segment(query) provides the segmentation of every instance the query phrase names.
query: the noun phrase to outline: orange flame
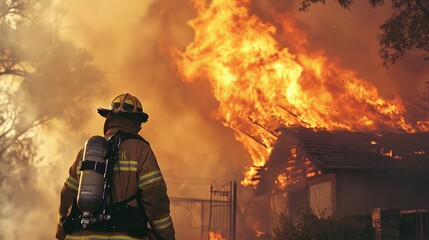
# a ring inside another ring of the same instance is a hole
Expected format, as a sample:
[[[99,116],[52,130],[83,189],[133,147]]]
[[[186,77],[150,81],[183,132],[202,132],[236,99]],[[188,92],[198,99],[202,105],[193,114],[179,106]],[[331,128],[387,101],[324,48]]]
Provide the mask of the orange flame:
[[[286,188],[288,181],[288,175],[287,177],[286,173],[281,173],[277,176],[277,180],[276,178],[275,182],[279,187],[282,191],[283,190]]]
[[[393,154],[393,150],[388,151],[384,151],[384,148],[381,149],[381,154],[384,156],[390,157],[396,159],[402,159],[402,157]]]
[[[214,232],[210,231],[209,234],[209,239],[212,240],[226,240],[226,239],[222,237],[221,233],[217,232]]]
[[[297,124],[308,127],[332,130],[341,129],[353,131],[373,131],[378,130],[415,131],[420,129],[404,119],[405,109],[400,99],[386,100],[381,98],[375,86],[358,78],[355,72],[339,67],[339,64],[326,58],[322,53],[309,53],[305,48],[307,41],[304,34],[296,28],[290,16],[281,16],[285,41],[289,43],[289,48],[281,46],[275,39],[276,29],[272,24],[264,22],[256,15],[251,15],[248,10],[248,0],[229,1],[225,0],[213,0],[208,8],[198,4],[199,16],[188,23],[195,30],[195,39],[178,58],[178,68],[184,80],[189,82],[199,79],[206,79],[211,83],[214,96],[220,104],[216,116],[224,125],[233,129],[237,140],[241,142],[253,160],[253,166],[246,172],[242,185],[255,185],[259,182],[255,176],[258,167],[264,166],[277,139],[275,129],[281,125],[288,126]],[[279,176],[278,182],[284,183],[284,177]],[[425,127],[424,122],[419,127]]]

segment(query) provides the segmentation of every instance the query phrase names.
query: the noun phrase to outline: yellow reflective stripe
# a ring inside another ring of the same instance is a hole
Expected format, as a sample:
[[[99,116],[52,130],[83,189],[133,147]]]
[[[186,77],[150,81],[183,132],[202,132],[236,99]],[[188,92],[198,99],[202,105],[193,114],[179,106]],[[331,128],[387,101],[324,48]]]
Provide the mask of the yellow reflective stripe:
[[[63,223],[61,221],[61,216],[62,215],[58,214],[58,225],[62,227],[63,225]]]
[[[127,99],[123,102],[129,104],[133,106],[134,106],[134,104],[132,100],[133,99]]]
[[[118,171],[133,172],[137,172],[137,168],[131,167],[119,167],[121,168],[116,167],[115,166],[114,171]]]
[[[158,170],[157,170],[144,175],[140,177],[139,178],[139,188],[141,188],[141,189],[150,184],[154,182],[162,180],[162,176],[160,171]]]
[[[106,235],[92,234],[92,235],[74,236],[66,236],[66,240],[68,239],[73,240],[73,239],[78,240],[138,240],[138,238],[136,238],[124,235]]]
[[[169,215],[165,217],[157,220],[152,221],[151,225],[154,229],[159,230],[165,229],[172,225],[172,221],[170,216]]]
[[[132,171],[136,172],[137,170],[137,166],[138,162],[136,161],[121,160],[115,165],[114,170],[117,171]]]
[[[120,103],[121,101],[121,97],[124,95],[120,95],[122,96],[119,96],[113,100],[113,103]]]
[[[73,177],[69,176],[65,182],[66,185],[75,190],[78,190],[78,186],[79,186],[78,180],[74,179]]]

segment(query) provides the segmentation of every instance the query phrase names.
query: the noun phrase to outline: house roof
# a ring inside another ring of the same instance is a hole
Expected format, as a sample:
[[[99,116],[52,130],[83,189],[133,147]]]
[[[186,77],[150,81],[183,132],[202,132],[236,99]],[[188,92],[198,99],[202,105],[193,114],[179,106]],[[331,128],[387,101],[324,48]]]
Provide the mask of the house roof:
[[[347,170],[360,171],[383,171],[387,170],[400,171],[409,170],[414,171],[418,170],[429,171],[429,132],[409,133],[396,133],[390,132],[378,133],[340,131],[329,131],[318,129],[311,129],[300,127],[284,127],[277,129],[280,133],[277,141],[265,166],[260,168],[254,179],[259,181],[256,190],[257,195],[276,189],[292,189],[303,184],[306,179],[322,174]],[[282,178],[284,184],[280,184],[280,178]]]
[[[289,141],[295,138],[297,147],[303,151],[310,159],[314,163],[323,171],[341,169],[366,169],[371,170],[394,169],[429,169],[429,132],[407,133],[395,133],[391,132],[379,133],[356,132],[342,131],[330,131],[304,128],[300,127],[296,128],[280,128],[281,134],[277,144],[281,144],[285,142],[286,137]],[[282,146],[275,146],[282,149]]]

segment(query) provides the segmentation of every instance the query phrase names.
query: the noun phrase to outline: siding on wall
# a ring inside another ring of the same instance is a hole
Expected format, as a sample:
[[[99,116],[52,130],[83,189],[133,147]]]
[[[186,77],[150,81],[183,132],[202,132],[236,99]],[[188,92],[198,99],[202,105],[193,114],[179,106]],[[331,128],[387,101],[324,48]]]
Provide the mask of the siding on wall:
[[[408,209],[429,208],[429,189],[427,184],[429,181],[429,173],[421,171],[386,171],[340,171],[336,172],[336,197],[337,207],[336,205],[337,214],[341,216],[347,215],[364,214],[370,214],[373,208],[392,209]]]

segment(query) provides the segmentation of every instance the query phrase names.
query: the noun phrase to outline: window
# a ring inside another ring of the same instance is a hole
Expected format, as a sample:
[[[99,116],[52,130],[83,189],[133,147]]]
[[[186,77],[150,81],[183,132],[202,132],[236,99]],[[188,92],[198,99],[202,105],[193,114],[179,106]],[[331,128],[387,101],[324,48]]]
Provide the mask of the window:
[[[310,204],[310,208],[313,209],[316,216],[321,216],[323,213],[326,217],[333,214],[332,205],[332,185],[331,181],[326,181],[328,182],[324,182],[312,185],[309,187],[309,191],[310,197],[309,196]]]

